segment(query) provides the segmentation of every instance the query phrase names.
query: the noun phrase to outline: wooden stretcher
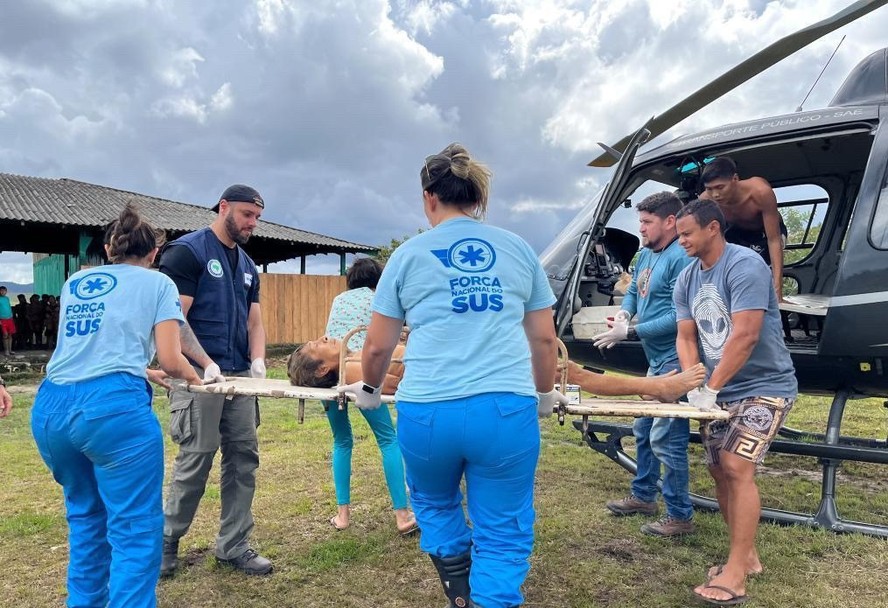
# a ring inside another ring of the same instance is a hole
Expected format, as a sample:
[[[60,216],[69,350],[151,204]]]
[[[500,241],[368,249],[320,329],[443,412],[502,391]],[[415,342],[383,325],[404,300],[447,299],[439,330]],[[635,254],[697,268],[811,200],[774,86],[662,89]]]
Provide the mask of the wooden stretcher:
[[[276,398],[298,399],[298,423],[304,423],[305,400],[336,401],[339,409],[344,409],[350,397],[331,388],[294,386],[288,380],[233,377],[222,382],[203,385],[188,385],[184,390],[199,394],[220,394],[232,396],[250,396]],[[622,399],[603,399],[595,398],[584,403],[580,402],[558,407],[552,412],[558,415],[559,424],[563,425],[566,415],[582,416],[585,427],[590,416],[661,417],[705,420],[728,419],[728,413],[724,411],[703,411],[684,404]],[[343,337],[340,355],[339,384],[344,385],[346,362],[358,360],[348,356],[347,342],[356,333],[367,328],[363,326],[353,329]],[[559,360],[566,363],[568,355],[565,345],[558,340]],[[567,386],[567,366],[562,364],[561,387]],[[382,403],[395,403],[394,395],[382,395]]]
[[[343,410],[350,399],[346,393],[341,393],[332,388],[293,386],[289,380],[277,379],[263,379],[243,377],[231,377],[222,382],[203,385],[188,385],[184,390],[199,394],[222,394],[232,396],[249,396],[279,398],[290,398],[299,400],[297,417],[299,424],[304,423],[305,400],[335,401],[339,410]],[[346,384],[345,373],[347,362],[360,360],[349,356],[347,345],[349,341],[356,333],[367,330],[367,326],[359,326],[346,333],[341,342],[338,386]],[[382,403],[395,403],[394,395],[381,395]],[[402,362],[402,360],[395,358],[392,362]]]
[[[204,385],[188,385],[186,390],[193,393],[204,394],[221,394],[233,396],[248,396],[297,399],[299,403],[297,418],[300,424],[304,423],[305,400],[336,401],[340,410],[345,408],[345,402],[349,399],[346,394],[337,392],[334,388],[329,388],[294,386],[288,380],[278,379],[265,379],[242,377],[231,377],[222,382]],[[382,395],[382,403],[395,403],[394,395]]]
[[[578,403],[571,403],[565,406],[557,406],[554,412],[557,416],[560,425],[564,425],[566,415],[581,416],[584,436],[588,428],[588,421],[591,416],[642,417],[681,418],[705,421],[729,419],[728,412],[721,410],[704,411],[686,404],[639,400],[601,398],[595,397],[583,404],[581,391],[577,397]],[[558,352],[559,362],[564,363],[561,367],[560,385],[565,388],[568,384],[567,372],[568,351],[562,341],[558,339]]]

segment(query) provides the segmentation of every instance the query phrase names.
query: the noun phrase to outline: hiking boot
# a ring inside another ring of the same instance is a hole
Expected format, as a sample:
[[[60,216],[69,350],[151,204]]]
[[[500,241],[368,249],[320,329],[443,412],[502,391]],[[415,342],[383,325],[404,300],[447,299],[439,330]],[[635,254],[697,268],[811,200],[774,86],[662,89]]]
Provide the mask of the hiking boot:
[[[271,561],[261,556],[254,549],[247,549],[241,556],[230,559],[215,558],[219,564],[227,565],[248,575],[266,575],[271,573],[273,569],[273,565]]]
[[[690,519],[686,520],[682,520],[667,516],[655,522],[645,524],[641,527],[641,531],[646,534],[663,537],[676,537],[694,533],[696,529],[694,522]]]
[[[178,553],[178,539],[174,539],[165,536],[163,539],[162,558],[160,572],[160,577],[168,577],[173,576],[179,565],[177,553]]]
[[[638,514],[651,515],[656,515],[658,511],[658,505],[655,501],[651,502],[643,501],[631,494],[627,497],[620,500],[608,501],[606,504],[607,509],[611,511],[614,515],[623,516]]]

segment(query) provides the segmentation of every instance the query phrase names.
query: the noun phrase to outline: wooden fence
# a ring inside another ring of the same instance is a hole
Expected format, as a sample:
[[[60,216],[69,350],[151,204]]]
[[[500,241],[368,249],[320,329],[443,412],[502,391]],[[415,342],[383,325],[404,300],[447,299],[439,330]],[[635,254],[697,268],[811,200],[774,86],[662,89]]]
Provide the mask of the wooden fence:
[[[260,303],[268,344],[284,344],[301,343],[322,336],[325,330],[327,318],[333,299],[346,289],[346,281],[344,276],[299,275],[295,274],[266,274],[260,276]]]

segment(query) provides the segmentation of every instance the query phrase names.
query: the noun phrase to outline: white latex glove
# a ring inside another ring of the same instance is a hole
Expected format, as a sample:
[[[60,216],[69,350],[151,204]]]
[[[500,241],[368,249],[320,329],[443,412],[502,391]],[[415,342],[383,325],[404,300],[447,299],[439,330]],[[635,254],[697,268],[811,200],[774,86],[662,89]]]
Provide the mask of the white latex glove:
[[[335,387],[337,392],[346,394],[354,400],[355,404],[359,409],[366,410],[370,410],[377,409],[381,404],[381,387],[373,388],[361,380],[347,385],[342,385]]]
[[[568,406],[569,402],[569,398],[557,390],[553,388],[554,389],[546,393],[537,393],[538,397],[538,417],[543,418],[551,416],[558,405]]]
[[[629,316],[627,312],[621,310],[615,316],[613,322],[610,323],[611,329],[605,332],[593,336],[594,346],[600,349],[611,348],[617,343],[627,338],[629,323]]]
[[[711,389],[709,386],[704,384],[703,386],[692,390],[687,394],[689,405],[690,405],[702,411],[717,411],[721,409],[716,403],[716,399],[719,391]]]
[[[224,382],[226,378],[222,375],[219,365],[212,361],[204,370],[203,379],[203,384],[209,384],[219,382]]]
[[[250,374],[252,378],[258,378],[262,379],[266,378],[266,367],[264,359],[261,358],[257,358],[252,361],[250,369]]]

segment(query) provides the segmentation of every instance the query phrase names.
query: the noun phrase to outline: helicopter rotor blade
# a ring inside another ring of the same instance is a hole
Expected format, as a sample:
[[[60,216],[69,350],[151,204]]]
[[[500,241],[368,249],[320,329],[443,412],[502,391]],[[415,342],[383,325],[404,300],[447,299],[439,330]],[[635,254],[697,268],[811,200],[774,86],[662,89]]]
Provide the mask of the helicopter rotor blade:
[[[830,17],[778,40],[699,89],[661,114],[655,117],[649,127],[652,139],[748,80],[821,37],[887,4],[888,0],[859,0]],[[610,167],[617,161],[631,138],[631,134],[624,137],[610,148],[604,146],[606,151],[587,165],[596,167]]]

